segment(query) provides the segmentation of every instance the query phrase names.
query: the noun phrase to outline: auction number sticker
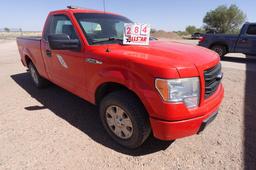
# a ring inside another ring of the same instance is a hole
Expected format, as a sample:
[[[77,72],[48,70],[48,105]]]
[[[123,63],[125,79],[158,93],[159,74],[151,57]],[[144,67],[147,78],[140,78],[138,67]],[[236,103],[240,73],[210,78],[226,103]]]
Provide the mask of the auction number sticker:
[[[124,31],[123,44],[132,45],[149,45],[150,29],[150,25],[146,24],[139,24],[129,23],[125,23],[124,26]]]

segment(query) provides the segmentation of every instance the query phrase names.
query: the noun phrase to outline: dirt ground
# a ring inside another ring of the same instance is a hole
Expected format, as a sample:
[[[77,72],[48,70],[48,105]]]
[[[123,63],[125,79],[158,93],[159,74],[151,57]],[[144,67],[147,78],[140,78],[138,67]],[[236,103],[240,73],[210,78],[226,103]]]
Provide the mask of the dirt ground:
[[[99,118],[97,108],[81,99],[58,87],[52,86],[43,90],[38,90],[33,86],[25,68],[21,65],[15,41],[0,41],[0,147],[0,169],[233,169],[256,169],[256,85],[255,72],[256,64],[255,60],[242,58],[230,57],[225,57],[223,63],[223,71],[225,75],[223,81],[225,88],[225,97],[218,116],[216,120],[201,134],[177,140],[173,142],[162,142],[152,138],[145,143],[142,147],[136,150],[128,150],[123,148],[118,145],[107,135],[102,126]]]

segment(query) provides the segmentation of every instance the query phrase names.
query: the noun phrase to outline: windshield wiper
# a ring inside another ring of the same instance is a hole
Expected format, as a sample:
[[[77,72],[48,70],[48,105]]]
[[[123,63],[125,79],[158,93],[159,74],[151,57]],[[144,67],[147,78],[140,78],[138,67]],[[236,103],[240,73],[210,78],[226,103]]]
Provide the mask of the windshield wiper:
[[[123,41],[123,39],[114,37],[110,37],[104,40],[94,41],[92,42],[93,44],[102,43],[114,41],[119,41],[121,44]]]

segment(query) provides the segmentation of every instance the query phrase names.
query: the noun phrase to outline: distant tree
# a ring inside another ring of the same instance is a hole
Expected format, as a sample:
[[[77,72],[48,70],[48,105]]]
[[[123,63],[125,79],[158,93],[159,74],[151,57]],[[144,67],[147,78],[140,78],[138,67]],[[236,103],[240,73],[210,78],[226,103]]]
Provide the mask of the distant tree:
[[[232,5],[228,7],[224,5],[221,5],[215,9],[208,12],[207,13],[203,20],[203,21],[205,24],[205,29],[208,30],[215,30],[220,33],[235,33],[245,21],[246,17],[246,14],[240,9],[235,5]]]
[[[23,33],[22,28],[19,28],[19,33],[20,31],[21,36],[23,36]]]
[[[4,29],[5,32],[10,32],[10,29],[6,27]]]
[[[151,28],[150,33],[154,33],[158,31],[157,30],[153,28]]]
[[[190,34],[189,33],[185,31],[174,31],[174,33],[175,33],[182,37],[182,36],[186,36]]]
[[[194,26],[190,26],[192,25],[186,27],[186,32],[190,34],[194,34],[193,33],[197,32],[197,28]]]
[[[196,32],[201,33],[205,33],[205,30],[202,28],[198,28],[197,27]]]

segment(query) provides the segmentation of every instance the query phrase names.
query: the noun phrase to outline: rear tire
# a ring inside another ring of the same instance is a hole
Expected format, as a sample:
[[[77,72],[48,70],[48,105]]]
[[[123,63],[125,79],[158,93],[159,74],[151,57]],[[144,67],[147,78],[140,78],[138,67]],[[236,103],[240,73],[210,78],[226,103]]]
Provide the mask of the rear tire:
[[[29,70],[31,78],[34,84],[37,88],[45,88],[49,83],[47,80],[40,76],[36,68],[32,62],[30,62],[29,65]]]
[[[225,46],[221,45],[215,45],[211,47],[211,51],[212,50],[219,54],[220,57],[222,57],[226,55],[227,53],[227,48]]]
[[[100,106],[100,117],[103,125],[108,134],[118,143],[123,146],[132,149],[136,148],[142,145],[149,136],[151,132],[150,124],[148,119],[148,115],[143,106],[140,102],[134,95],[127,91],[118,91],[112,93],[108,95],[101,101]]]

